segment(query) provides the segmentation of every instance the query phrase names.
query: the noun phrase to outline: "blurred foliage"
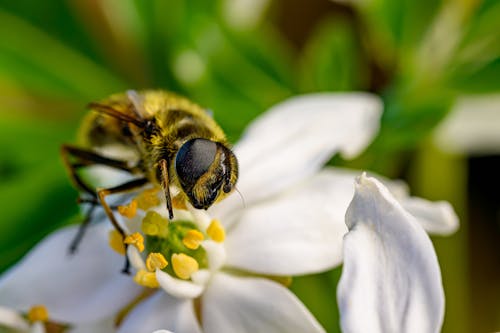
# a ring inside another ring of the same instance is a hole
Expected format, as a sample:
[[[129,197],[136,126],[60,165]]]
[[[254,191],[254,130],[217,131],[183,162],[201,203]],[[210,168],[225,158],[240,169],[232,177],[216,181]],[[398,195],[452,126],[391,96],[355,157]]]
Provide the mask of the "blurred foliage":
[[[313,26],[303,26],[310,33],[299,47],[293,45],[276,18],[287,13],[288,2],[278,0],[257,8],[238,8],[228,0],[211,1],[195,0],[164,1],[160,0],[132,0],[14,1],[0,0],[0,149],[0,197],[3,209],[3,218],[0,224],[0,270],[7,268],[48,232],[64,224],[77,221],[76,192],[71,186],[58,156],[60,143],[73,142],[86,103],[119,91],[156,87],[177,91],[210,108],[232,141],[236,141],[247,123],[273,104],[295,94],[318,91],[368,90],[379,94],[386,102],[380,135],[368,150],[355,161],[333,160],[337,163],[375,170],[383,174],[394,176],[400,174],[404,154],[414,149],[444,117],[459,95],[500,91],[500,2],[493,0],[412,1],[408,0],[361,0],[341,5],[330,3],[332,9],[323,13]],[[336,308],[335,287],[339,274],[337,270],[320,275],[295,279],[293,289],[329,331],[338,331],[338,319],[331,317],[331,309]],[[315,2],[303,1],[303,6],[314,6]]]

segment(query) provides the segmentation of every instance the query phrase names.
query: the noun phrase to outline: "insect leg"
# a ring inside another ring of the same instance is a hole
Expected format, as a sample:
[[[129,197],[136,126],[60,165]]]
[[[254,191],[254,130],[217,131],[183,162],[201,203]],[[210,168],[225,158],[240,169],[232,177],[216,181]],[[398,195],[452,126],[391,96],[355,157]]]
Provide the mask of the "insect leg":
[[[61,145],[61,155],[65,166],[75,187],[97,199],[95,189],[93,189],[81,179],[77,172],[79,168],[97,164],[104,165],[114,168],[130,172],[134,172],[127,162],[108,158],[95,153],[94,152],[69,145]],[[77,163],[71,161],[70,156],[78,160]]]
[[[84,235],[91,220],[91,218],[97,204],[95,203],[91,203],[91,206],[86,214],[86,215],[83,221],[81,222],[76,235],[75,236],[72,241],[69,248],[69,253],[73,255],[76,251]]]
[[[125,231],[119,224],[115,217],[111,208],[106,202],[105,197],[112,194],[122,193],[138,188],[142,186],[148,182],[147,178],[139,178],[111,188],[97,190],[97,195],[102,206],[105,212],[112,224],[122,237],[122,239],[125,239],[126,235]],[[126,252],[127,244],[125,244],[125,264],[122,272],[128,274],[130,273],[129,269],[130,265]]]
[[[76,235],[71,243],[69,250],[71,254],[75,253],[81,241],[90,222],[95,206],[99,204],[98,198],[95,190],[85,183],[77,172],[80,168],[98,164],[103,165],[122,170],[127,171],[132,173],[134,170],[128,166],[127,162],[108,158],[95,153],[94,152],[69,145],[61,145],[61,155],[65,166],[75,187],[81,191],[91,196],[91,199],[82,198],[78,198],[78,203],[89,203],[91,206],[80,226]],[[71,161],[72,157],[75,161]]]
[[[163,159],[159,162],[159,164],[162,178],[161,185],[163,189],[165,195],[166,201],[167,209],[169,213],[169,219],[172,220],[174,216],[173,217],[173,212],[172,203],[169,185],[168,164],[167,160]]]

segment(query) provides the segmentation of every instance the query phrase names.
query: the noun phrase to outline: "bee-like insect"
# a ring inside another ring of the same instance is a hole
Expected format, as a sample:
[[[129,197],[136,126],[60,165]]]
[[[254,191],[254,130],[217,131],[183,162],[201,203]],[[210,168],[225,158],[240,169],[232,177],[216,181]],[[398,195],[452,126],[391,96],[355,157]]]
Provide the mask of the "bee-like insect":
[[[110,194],[130,191],[149,183],[161,186],[164,192],[170,219],[174,218],[170,186],[174,186],[180,189],[179,197],[198,209],[206,209],[229,194],[234,189],[238,176],[238,165],[236,157],[230,149],[224,133],[207,111],[189,100],[173,93],[159,90],[148,90],[138,92],[134,91],[113,95],[102,101],[88,104],[90,111],[86,116],[80,130],[80,146],[62,145],[61,153],[74,185],[80,190],[91,196],[90,202],[94,203],[71,247],[74,252],[90,219],[90,213],[98,202],[103,208],[114,227],[124,236],[124,232],[114,217],[111,207],[106,202],[105,197]],[[99,164],[126,171],[137,178],[112,188],[96,189],[84,181],[78,170],[84,167]],[[117,158],[105,152],[117,149],[126,153],[126,158]]]

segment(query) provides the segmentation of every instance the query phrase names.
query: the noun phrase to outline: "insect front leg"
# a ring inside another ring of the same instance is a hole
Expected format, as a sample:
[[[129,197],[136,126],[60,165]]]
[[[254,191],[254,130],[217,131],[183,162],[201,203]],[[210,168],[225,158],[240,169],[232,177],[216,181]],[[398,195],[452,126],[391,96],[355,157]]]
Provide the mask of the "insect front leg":
[[[105,199],[107,195],[122,193],[130,191],[138,188],[144,185],[148,182],[147,178],[139,178],[111,188],[97,190],[97,195],[99,199],[101,205],[112,224],[119,233],[124,240],[126,236],[126,234],[124,230],[119,224],[115,217],[113,212],[111,208],[107,203]],[[124,243],[125,249],[125,264],[122,272],[126,274],[130,274],[130,263],[128,259],[127,253],[127,249],[128,245]]]

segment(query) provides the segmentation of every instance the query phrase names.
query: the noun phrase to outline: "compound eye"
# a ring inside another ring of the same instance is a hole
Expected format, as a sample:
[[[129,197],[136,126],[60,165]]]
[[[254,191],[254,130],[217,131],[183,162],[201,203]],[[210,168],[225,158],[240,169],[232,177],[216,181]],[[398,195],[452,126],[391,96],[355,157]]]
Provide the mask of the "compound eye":
[[[193,139],[187,142],[181,147],[177,153],[175,164],[177,174],[182,185],[192,187],[202,175],[208,171],[213,162],[214,162],[217,150],[217,146],[215,142],[209,140],[197,138],[198,139]]]

